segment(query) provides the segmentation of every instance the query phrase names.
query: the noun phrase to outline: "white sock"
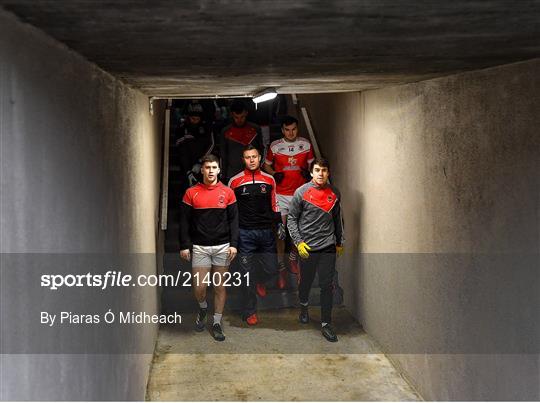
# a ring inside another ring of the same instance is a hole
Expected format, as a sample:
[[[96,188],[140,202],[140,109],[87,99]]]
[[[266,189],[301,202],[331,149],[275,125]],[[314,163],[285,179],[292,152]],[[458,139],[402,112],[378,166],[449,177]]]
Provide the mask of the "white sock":
[[[322,327],[326,326],[328,323],[326,322],[321,322]]]
[[[308,306],[308,302],[303,303],[301,302],[300,301],[300,305],[307,307]]]
[[[206,300],[202,302],[199,302],[199,307],[202,309],[207,309],[208,305]]]
[[[221,323],[222,315],[221,313],[214,313],[213,320],[215,321],[212,323],[216,324],[220,324]]]

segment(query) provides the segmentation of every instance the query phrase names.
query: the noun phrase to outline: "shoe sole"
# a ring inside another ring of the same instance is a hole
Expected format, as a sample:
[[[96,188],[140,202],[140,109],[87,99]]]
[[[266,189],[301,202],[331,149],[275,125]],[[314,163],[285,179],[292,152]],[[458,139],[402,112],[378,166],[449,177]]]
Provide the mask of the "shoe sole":
[[[215,336],[214,334],[213,338],[217,341],[221,342],[225,340],[225,336]]]
[[[198,332],[202,332],[204,331],[206,327],[205,324],[195,324],[195,331]]]

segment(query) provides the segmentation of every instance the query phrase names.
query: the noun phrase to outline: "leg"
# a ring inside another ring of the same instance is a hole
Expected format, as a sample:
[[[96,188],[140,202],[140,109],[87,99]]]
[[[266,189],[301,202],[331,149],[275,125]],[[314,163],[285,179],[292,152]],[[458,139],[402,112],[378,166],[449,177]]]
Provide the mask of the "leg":
[[[271,279],[277,274],[276,265],[277,262],[276,257],[276,241],[272,230],[268,229],[266,230],[259,230],[258,239],[258,253],[262,267],[258,272],[258,277],[261,282],[265,282]]]
[[[195,323],[195,330],[199,332],[204,331],[206,324],[208,304],[206,300],[207,284],[203,281],[208,274],[209,276],[211,269],[211,260],[208,253],[208,249],[202,246],[193,245],[192,262],[193,269],[192,270],[193,277],[192,278],[194,295],[199,305],[199,309]]]
[[[334,245],[333,247],[326,248],[320,252],[320,258],[317,266],[317,270],[319,278],[320,295],[321,303],[321,322],[324,323],[330,324],[331,320],[333,303],[333,283],[335,272],[336,253]]]
[[[277,239],[277,247],[278,257],[278,261],[280,265],[284,264],[285,244],[285,240],[283,240]],[[286,215],[282,215],[282,222],[286,227]]]
[[[251,277],[249,286],[243,281],[241,286],[243,303],[243,320],[255,313],[256,311],[257,298],[255,288],[256,281],[253,268],[253,255],[256,250],[256,245],[253,238],[253,232],[249,230],[240,229],[239,234],[239,269],[243,279],[244,279],[243,275],[249,272]]]
[[[207,284],[203,283],[203,280],[207,274],[211,272],[211,267],[193,267],[192,271],[193,277],[192,279],[193,283],[193,287],[194,295],[198,303],[204,303],[206,300]]]
[[[226,288],[223,284],[224,280],[224,273],[228,271],[228,266],[213,266],[212,274],[215,273],[219,273],[219,276],[215,275],[216,279],[221,279],[215,284],[213,284],[214,290],[214,310],[216,314],[222,314],[225,305],[226,297]]]
[[[202,303],[206,301],[206,295],[207,285],[203,281],[204,277],[210,272],[212,264],[208,247],[196,245],[194,244],[192,254],[192,278],[194,295],[198,303]]]
[[[300,267],[301,273],[301,278],[299,286],[299,300],[302,305],[307,305],[309,301],[309,296],[310,290],[316,274],[316,268],[319,257],[317,252],[311,252],[309,257],[307,259],[303,259]]]

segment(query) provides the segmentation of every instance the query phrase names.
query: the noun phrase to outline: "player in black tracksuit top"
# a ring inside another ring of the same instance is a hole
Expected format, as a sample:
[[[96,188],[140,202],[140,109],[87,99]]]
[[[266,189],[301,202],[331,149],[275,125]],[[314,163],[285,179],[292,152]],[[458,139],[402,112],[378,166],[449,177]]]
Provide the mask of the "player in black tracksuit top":
[[[259,323],[256,312],[257,294],[262,297],[267,294],[263,284],[277,273],[277,263],[276,246],[273,228],[278,224],[278,235],[285,237],[285,229],[282,223],[276,196],[276,183],[272,176],[260,170],[261,155],[255,146],[248,145],[243,152],[243,157],[245,169],[230,179],[229,186],[234,192],[237,200],[239,215],[239,254],[240,270],[244,273],[250,273],[250,285],[243,285],[244,306],[243,317],[250,326]]]

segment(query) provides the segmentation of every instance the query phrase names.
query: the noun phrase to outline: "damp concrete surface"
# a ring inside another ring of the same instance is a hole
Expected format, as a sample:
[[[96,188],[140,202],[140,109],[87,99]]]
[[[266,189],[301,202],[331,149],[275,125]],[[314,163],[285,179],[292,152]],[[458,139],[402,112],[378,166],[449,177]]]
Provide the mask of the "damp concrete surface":
[[[422,399],[400,375],[390,362],[349,313],[342,306],[334,310],[334,326],[339,338],[337,343],[327,342],[320,333],[320,317],[318,307],[310,309],[311,324],[301,325],[297,320],[298,309],[265,310],[259,313],[260,323],[251,328],[235,313],[226,313],[223,318],[226,341],[218,342],[212,338],[210,328],[200,334],[194,331],[194,315],[183,315],[181,324],[165,326],[160,329],[147,389],[147,401],[171,400],[206,401],[213,400],[236,401],[256,400],[275,401],[345,401],[358,400],[397,401],[414,401]]]

